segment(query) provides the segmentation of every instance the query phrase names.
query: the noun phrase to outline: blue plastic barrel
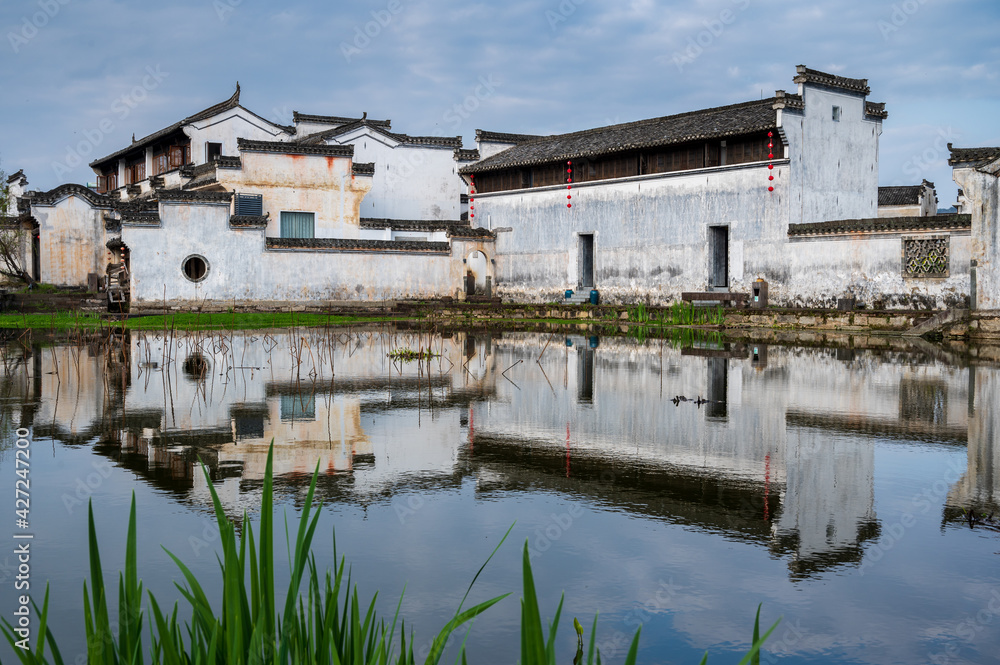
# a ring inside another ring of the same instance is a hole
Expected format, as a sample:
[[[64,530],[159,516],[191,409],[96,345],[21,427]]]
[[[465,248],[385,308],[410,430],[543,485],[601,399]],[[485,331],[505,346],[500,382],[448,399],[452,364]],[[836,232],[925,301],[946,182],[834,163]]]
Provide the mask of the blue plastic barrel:
[[[599,292],[596,290],[590,290],[590,304],[595,305],[599,305]]]

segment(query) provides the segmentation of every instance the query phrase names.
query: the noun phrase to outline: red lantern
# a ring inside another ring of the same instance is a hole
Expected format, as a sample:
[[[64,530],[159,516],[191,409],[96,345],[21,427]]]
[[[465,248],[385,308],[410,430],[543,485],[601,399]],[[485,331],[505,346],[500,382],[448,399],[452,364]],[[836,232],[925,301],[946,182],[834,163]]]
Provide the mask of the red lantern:
[[[567,208],[572,208],[572,204],[567,204]]]
[[[774,187],[773,186],[769,186],[768,190],[769,192],[773,192],[774,191]]]

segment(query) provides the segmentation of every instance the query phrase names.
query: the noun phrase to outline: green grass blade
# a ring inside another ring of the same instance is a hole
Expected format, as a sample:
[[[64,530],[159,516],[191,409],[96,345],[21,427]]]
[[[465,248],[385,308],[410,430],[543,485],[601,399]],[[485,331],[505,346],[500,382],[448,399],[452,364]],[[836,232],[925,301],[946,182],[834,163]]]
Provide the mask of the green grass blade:
[[[444,648],[446,641],[452,632],[467,621],[478,616],[497,603],[510,595],[509,593],[494,598],[479,604],[453,617],[442,629],[434,640],[430,651],[425,662],[428,665],[436,664],[439,660]]]
[[[780,623],[781,619],[779,618],[764,635],[754,642],[750,650],[739,662],[738,665],[747,665],[758,653],[770,635]]]
[[[598,615],[595,613],[591,635],[589,640],[587,660],[587,665],[594,665],[594,660]]]
[[[523,587],[524,597],[522,601],[522,623],[521,627],[523,643],[522,664],[535,663],[543,663],[545,658],[545,643],[537,597],[530,562],[528,543],[526,539],[523,554]]]
[[[628,653],[625,661],[625,665],[635,665],[637,657],[639,640],[641,632],[641,625],[637,630],[634,636]]]

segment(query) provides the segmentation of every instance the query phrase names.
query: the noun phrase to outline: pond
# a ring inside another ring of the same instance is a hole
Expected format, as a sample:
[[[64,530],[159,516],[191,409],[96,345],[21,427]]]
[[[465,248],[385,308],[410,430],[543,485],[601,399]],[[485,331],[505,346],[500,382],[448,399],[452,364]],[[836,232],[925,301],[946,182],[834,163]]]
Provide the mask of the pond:
[[[10,508],[8,534],[31,534],[30,591],[39,603],[49,583],[53,624],[66,663],[85,663],[82,593],[87,573],[87,501],[93,502],[106,578],[113,587],[124,561],[125,528],[132,494],[137,501],[140,577],[161,602],[180,599],[174,584],[183,578],[165,551],[175,553],[218,595],[218,540],[202,460],[229,516],[257,518],[268,446],[273,438],[279,561],[285,561],[283,514],[294,520],[318,463],[322,514],[315,551],[323,568],[343,554],[365,599],[379,591],[377,607],[391,618],[398,601],[419,658],[457,607],[477,571],[512,524],[514,530],[473,587],[472,602],[514,592],[475,622],[468,640],[469,663],[517,661],[522,547],[528,545],[545,620],[565,593],[559,660],[569,663],[575,651],[574,616],[588,628],[599,611],[598,640],[605,662],[623,662],[631,635],[641,623],[640,663],[697,663],[707,648],[711,662],[736,662],[748,648],[758,603],[764,627],[782,618],[761,658],[764,663],[987,663],[1000,653],[1000,535],[987,524],[970,527],[965,514],[997,512],[1000,501],[1000,367],[963,360],[922,342],[891,340],[826,348],[737,343],[688,343],[514,332],[433,334],[376,328],[235,333],[133,333],[100,341],[46,344],[15,340],[3,346],[1,488]],[[15,528],[16,430],[30,430],[30,527]],[[10,621],[17,604],[17,540],[10,535],[0,557],[0,613]],[[389,356],[400,349],[433,351],[430,359],[406,361]],[[13,663],[11,649],[1,645],[0,660]]]

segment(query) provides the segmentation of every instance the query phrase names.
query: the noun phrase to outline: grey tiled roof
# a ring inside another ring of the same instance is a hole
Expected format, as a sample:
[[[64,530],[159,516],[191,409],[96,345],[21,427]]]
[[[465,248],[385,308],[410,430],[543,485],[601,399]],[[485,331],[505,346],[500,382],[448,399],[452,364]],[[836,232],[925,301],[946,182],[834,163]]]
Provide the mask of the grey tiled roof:
[[[568,134],[548,136],[521,143],[472,165],[462,168],[460,173],[477,173],[586,157],[594,157],[618,152],[676,144],[690,141],[720,138],[768,130],[776,128],[775,98],[760,100],[582,131]]]
[[[457,161],[478,161],[480,158],[480,153],[478,149],[455,149],[454,156]]]
[[[391,128],[391,120],[367,120],[366,114],[361,118],[356,118],[336,116],[312,115],[293,111],[293,123],[305,122],[319,124],[332,124],[341,125],[358,122],[365,118],[370,125],[381,126],[387,129]]]
[[[833,236],[860,233],[896,233],[931,230],[957,230],[962,231],[971,229],[971,214],[944,214],[929,216],[876,218],[841,220],[814,223],[796,224],[789,224],[788,235],[792,237]]]
[[[448,236],[452,238],[474,238],[486,240],[493,240],[496,238],[495,234],[488,229],[481,227],[462,226],[453,228],[449,231]]]
[[[362,163],[352,162],[352,173],[355,175],[374,175],[375,171],[375,163]]]
[[[94,207],[110,208],[114,203],[110,197],[100,194],[89,188],[76,184],[68,183],[59,186],[47,192],[28,192],[21,200],[33,204],[53,204],[68,196],[78,196],[89,202]]]
[[[231,216],[229,222],[231,227],[244,228],[263,228],[267,226],[268,216],[250,216],[244,215],[242,216]]]
[[[140,213],[126,213],[122,212],[120,223],[123,226],[158,226],[162,223],[158,212]]]
[[[240,87],[238,83],[235,93],[227,100],[207,108],[167,127],[135,141],[130,145],[107,156],[97,159],[90,163],[90,167],[96,167],[122,156],[135,150],[149,145],[160,139],[180,130],[183,125],[205,119],[239,106],[240,98]]]
[[[911,186],[890,186],[878,188],[878,206],[905,205],[916,205],[920,203],[920,197],[923,190],[923,185],[915,185]]]
[[[10,184],[20,179],[26,179],[22,169],[10,175],[7,179],[7,183]]]
[[[240,151],[273,153],[282,154],[303,154],[331,156],[353,157],[354,151],[354,145],[315,145],[296,142],[278,142],[249,140],[238,138],[238,147]]]
[[[468,226],[468,222],[460,220],[402,220],[379,218],[361,218],[359,227],[369,229],[382,229],[389,228],[393,230],[420,231],[428,232],[441,231],[446,231],[456,227]]]
[[[846,90],[867,96],[871,92],[866,79],[855,79],[843,77],[807,68],[805,65],[798,65],[796,69],[798,74],[793,78],[793,82],[797,83],[808,83]]]
[[[157,191],[157,198],[161,201],[196,202],[230,202],[233,196],[233,192],[203,191],[188,191],[177,189]]]
[[[122,224],[139,225],[155,225],[160,223],[159,213],[154,211],[144,212],[123,211],[121,214],[121,220]]]
[[[477,142],[491,142],[517,144],[540,138],[543,136],[539,135],[522,134],[486,131],[488,130],[476,129],[476,138]]]
[[[181,189],[188,190],[193,190],[212,185],[218,184],[218,180],[214,173],[210,174],[212,175],[202,176],[183,184]]]
[[[1000,147],[959,148],[954,148],[950,142],[948,146],[951,156],[948,161],[949,165],[954,165],[962,163],[989,162],[1000,158]]]
[[[266,248],[277,250],[297,250],[358,251],[401,252],[450,253],[451,247],[449,242],[396,241],[331,238],[281,238],[267,237],[266,242]]]
[[[865,113],[870,116],[885,119],[889,116],[885,108],[885,103],[865,102]]]
[[[389,131],[388,127],[381,126],[375,122],[365,119],[361,119],[335,128],[306,136],[297,142],[303,145],[319,145],[332,138],[346,134],[362,127],[367,127],[399,142],[406,144],[462,148],[462,137],[422,136],[412,136]]]

